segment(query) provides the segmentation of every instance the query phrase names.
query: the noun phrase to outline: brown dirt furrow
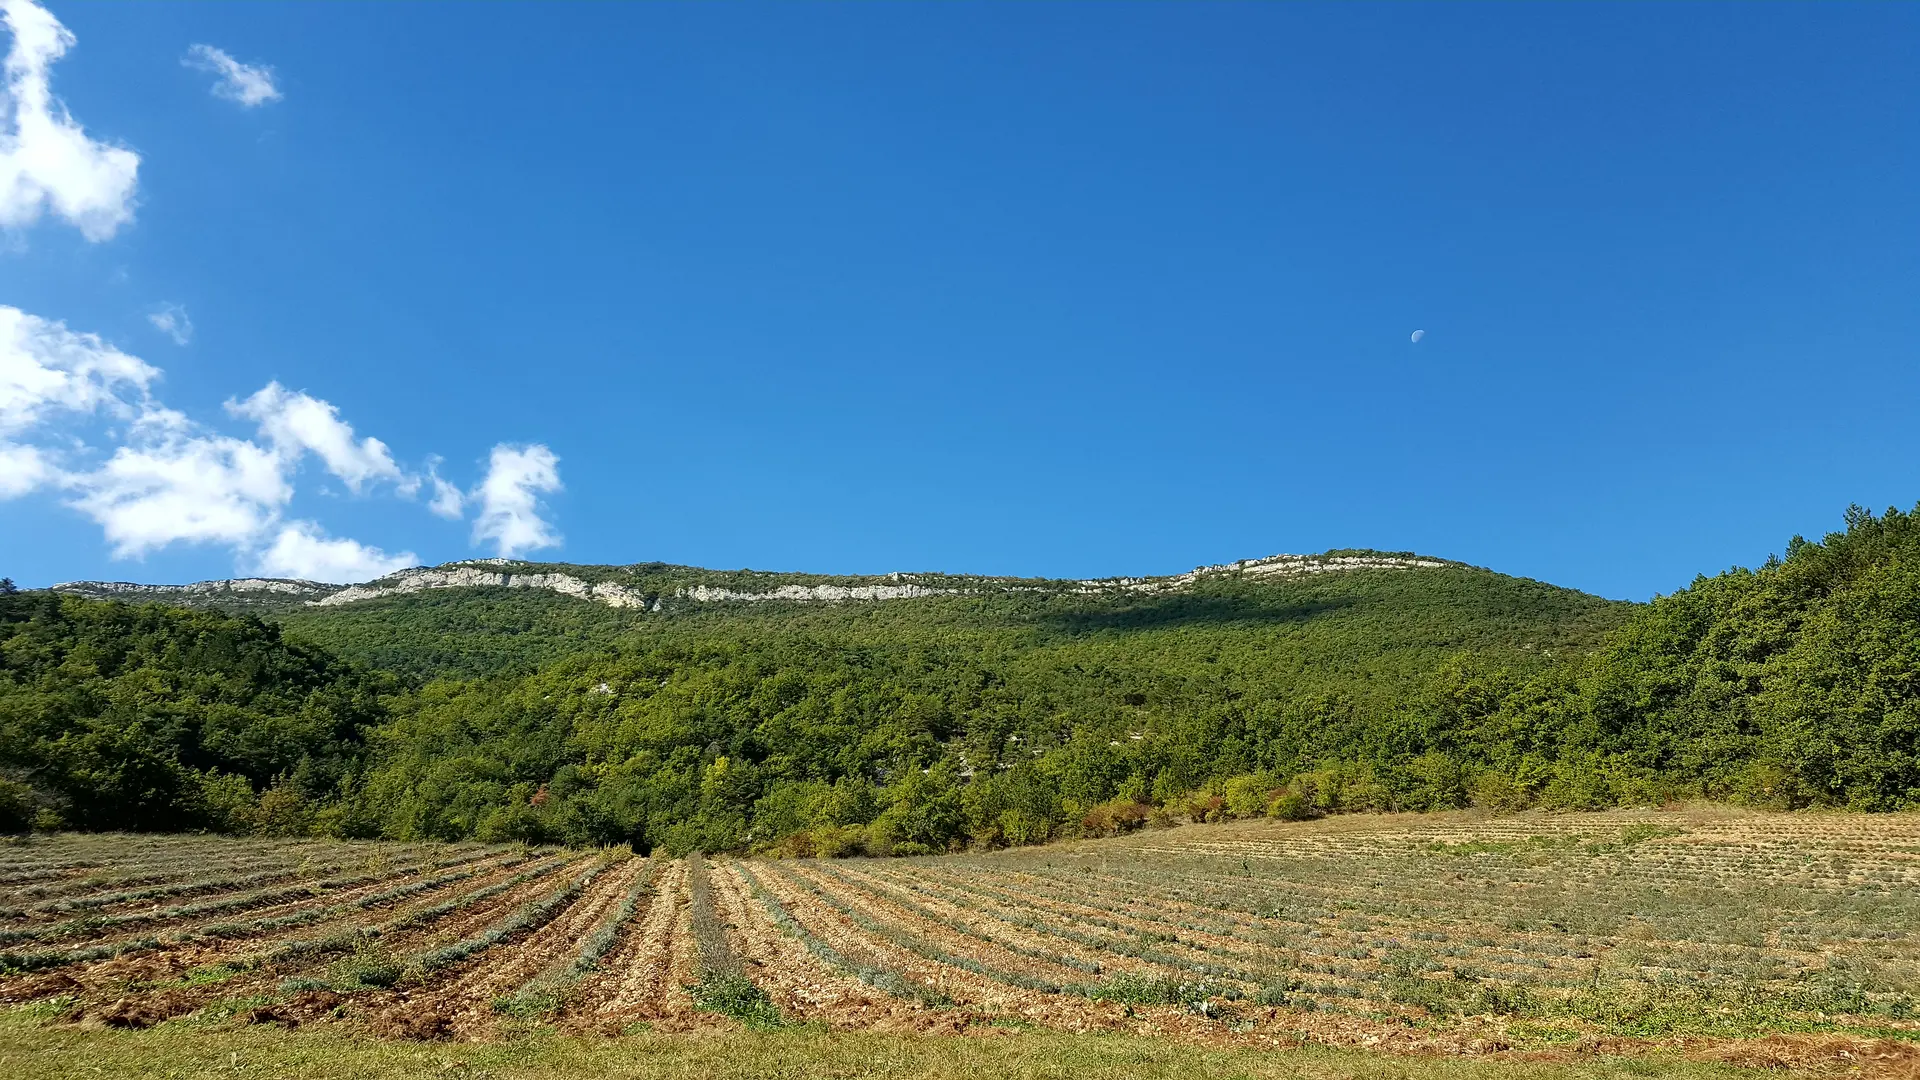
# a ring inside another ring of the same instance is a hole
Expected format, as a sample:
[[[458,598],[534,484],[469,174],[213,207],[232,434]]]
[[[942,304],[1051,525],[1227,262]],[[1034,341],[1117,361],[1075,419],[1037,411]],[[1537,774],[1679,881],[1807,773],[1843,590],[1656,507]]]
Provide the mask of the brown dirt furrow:
[[[109,879],[86,877],[38,885],[30,896],[24,889],[15,892],[19,902],[0,906],[8,926],[169,906],[197,899],[209,899],[221,892],[243,892],[295,880],[310,873],[331,873],[351,865],[351,860],[337,860],[322,866],[304,868],[287,864],[284,859],[266,858],[251,860],[224,860],[153,872],[128,872]],[[150,894],[115,900],[117,894],[130,891]],[[240,885],[230,884],[241,878],[254,879]]]
[[[256,938],[222,942],[188,942],[145,954],[114,959],[56,973],[73,980],[74,985],[53,992],[78,996],[85,1007],[123,995],[132,986],[174,982],[190,973],[221,964],[248,965],[239,975],[208,985],[181,988],[165,991],[183,1005],[195,1008],[218,999],[277,992],[281,980],[291,977],[312,977],[340,958],[333,953],[309,953],[273,960],[264,960],[266,941]],[[423,950],[443,935],[463,936],[468,926],[483,925],[497,917],[505,905],[519,904],[530,891],[548,886],[552,874],[415,928],[381,934],[382,946],[400,956]],[[355,909],[336,922],[300,927],[278,940],[312,940],[369,926],[368,912]],[[407,906],[409,912],[423,910],[454,895],[480,887],[469,878]]]
[[[1216,1045],[1286,1046],[1309,1040],[1349,1046],[1384,1046],[1457,1052],[1460,1045],[1488,1045],[1471,1033],[1444,1036],[1411,1035],[1400,1025],[1266,1007],[1236,1008],[1233,1026],[1170,1006],[1135,1007],[1013,987],[967,971],[940,964],[873,938],[828,906],[774,874],[762,873],[759,878],[803,925],[836,948],[863,947],[874,953],[891,953],[891,969],[939,988],[962,1003],[974,1004],[996,1015],[1016,1016],[1037,1025],[1075,1032],[1105,1030],[1169,1036],[1188,1042]],[[985,959],[961,946],[952,946],[958,954]]]
[[[493,1003],[555,964],[571,957],[579,942],[621,902],[644,863],[632,858],[625,865],[608,868],[553,920],[518,939],[510,938],[443,973],[429,987],[407,990],[367,1011],[376,1030],[393,1026],[382,1022],[382,1015],[398,1011],[412,1014],[411,1024],[431,1023],[447,1034],[469,1038],[492,1031],[496,1020]]]
[[[521,905],[555,891],[571,878],[576,878],[586,869],[591,856],[575,852],[559,857],[557,868],[465,909],[441,916],[424,925],[390,929],[406,919],[405,915],[387,920],[380,931],[381,944],[397,955],[410,956],[460,941],[484,929]],[[460,890],[465,893],[478,886]]]
[[[1086,983],[1128,970],[1158,975],[1161,969],[1133,958],[1090,950],[1067,941],[985,918],[979,913],[905,890],[862,873],[835,868],[841,877],[812,868],[800,870],[816,884],[880,922],[899,925],[908,932],[959,955],[967,956],[994,970],[1014,973],[1058,985]],[[1100,969],[1092,972],[1050,957],[1068,958]],[[906,903],[933,913],[932,919],[911,908]],[[1031,957],[1008,945],[1042,954]],[[985,934],[996,940],[985,940],[975,934]]]
[[[166,943],[161,950],[136,951],[131,955],[86,965],[94,972],[112,977],[141,978],[135,972],[158,961],[163,954],[185,950],[199,958],[194,963],[204,963],[207,956],[244,954],[267,942],[314,935],[317,929],[359,914],[351,910],[325,923],[266,930],[253,936],[223,940],[198,936],[198,928],[290,915],[309,909],[341,905],[389,889],[413,876],[430,877],[457,867],[435,869],[416,876],[414,867],[390,877],[333,891],[314,892],[266,906],[188,916],[121,929],[106,941],[130,945],[156,938]],[[17,946],[26,952],[103,944],[98,933],[89,940],[63,938]],[[49,970],[66,970],[64,966]]]
[[[422,897],[439,895],[447,889],[464,890],[480,887],[481,883],[498,879],[503,871],[517,872],[528,864],[505,864],[505,852],[462,863],[428,868],[416,867],[375,882],[349,888],[315,897],[313,901],[304,901],[246,913],[249,919],[277,917],[294,913],[319,901],[323,907],[346,903],[358,904],[360,900],[406,884],[417,879],[429,879],[445,874],[474,870],[478,871],[474,876],[453,881],[423,893],[406,896],[392,903],[405,905],[416,904]],[[355,909],[369,917],[393,904]]]
[[[750,895],[735,866],[722,863],[710,877],[716,906],[749,977],[767,993],[787,1019],[823,1023],[846,1030],[933,1030],[928,1009],[918,1003],[894,998],[852,977],[835,972],[807,950],[804,944],[780,930],[762,904]],[[945,1030],[960,1030],[965,1022],[948,1016],[943,1026]]]
[[[454,870],[459,866],[431,867],[430,862],[401,866],[374,880],[325,888],[326,881],[315,882],[304,895],[290,895],[298,886],[291,885],[268,887],[257,903],[238,904],[213,912],[171,916],[157,916],[153,920],[131,923],[145,933],[155,933],[166,927],[185,926],[278,917],[314,907],[323,907],[347,902],[397,886],[412,878],[433,876]],[[190,903],[196,907],[220,901],[220,896],[198,897]],[[233,899],[240,900],[243,894],[235,893]]]
[[[249,937],[228,939],[196,938],[168,941],[162,948],[109,959],[57,967],[0,981],[0,1001],[22,1001],[58,995],[74,995],[85,1001],[124,992],[130,985],[168,982],[216,964],[249,964],[270,946],[290,940],[319,938],[366,921],[371,912],[355,908],[325,922],[283,928]],[[471,878],[408,899],[414,910],[440,901],[452,890],[478,887]],[[393,886],[391,881],[365,887],[368,893]],[[339,897],[325,897],[326,903],[340,903]],[[507,871],[497,870],[492,877],[506,876]]]
[[[1100,873],[1089,866],[1080,879],[1080,888],[1097,894],[1129,897],[1128,905],[1153,912],[1152,917],[1171,919],[1181,916],[1230,926],[1241,933],[1230,938],[1250,947],[1278,950],[1276,959],[1296,950],[1284,944],[1263,944],[1258,940],[1311,927],[1330,935],[1321,941],[1339,943],[1350,937],[1434,940],[1435,933],[1461,939],[1484,936],[1489,918],[1448,918],[1444,913],[1376,914],[1369,916],[1369,927],[1359,935],[1341,929],[1334,914],[1268,919],[1243,911],[1226,911],[1170,895],[1139,879]],[[1537,952],[1524,958],[1475,953],[1473,966],[1495,977],[1513,980],[1537,978],[1543,971],[1580,971],[1589,968],[1593,960],[1582,956],[1542,957]],[[1018,872],[1006,874],[1036,892],[1056,899],[1075,890],[1075,884],[1055,876]],[[1811,949],[1797,950],[1772,945],[1764,951],[1769,956],[1791,959],[1806,968],[1824,963],[1824,953]],[[1689,943],[1687,953],[1747,955],[1763,951],[1748,947]],[[1616,935],[1590,933],[1581,935],[1583,948],[1595,951],[1618,947],[1625,939]],[[1242,883],[1233,880],[1192,875],[1181,880],[1229,888]],[[1182,939],[1199,939],[1199,933],[1182,929],[1177,932]],[[1323,947],[1322,954],[1350,945],[1336,944]]]
[[[684,882],[685,864],[674,860],[657,871],[648,895],[598,969],[580,982],[575,997],[576,1010],[585,1013],[607,1012],[643,1000],[655,970],[664,973],[678,894]]]
[[[686,864],[682,859],[659,873],[646,913],[636,921],[631,933],[607,958],[600,971],[582,982],[575,1003],[564,1020],[569,1026],[616,1032],[631,1024],[644,1023],[662,1030],[684,1030],[721,1025],[722,1020],[696,1011],[685,989],[693,980],[693,952]]]
[[[752,874],[783,911],[808,933],[852,963],[897,976],[935,998],[943,997],[976,1005],[999,994],[1007,988],[1001,983],[920,956],[912,951],[883,940],[781,874],[771,863],[756,863]],[[954,978],[979,980],[974,993],[957,990]]]
[[[1197,963],[1254,971],[1269,970],[1289,962],[1288,951],[1231,936],[1179,925],[1169,919],[1100,907],[1049,895],[1033,884],[994,880],[982,884],[1000,896],[990,895],[955,874],[882,872],[883,879],[902,885],[910,882],[949,897],[960,897],[986,912],[1007,917],[1025,915],[1054,920],[1088,935],[1102,935],[1124,943],[1130,934],[1136,937],[1152,936],[1147,943],[1152,950]],[[1025,903],[1016,906],[1001,897],[1023,895]],[[1121,929],[1098,924],[1102,922],[1116,923]]]
[[[260,894],[257,903],[270,903],[276,894],[299,888],[309,872],[289,868],[263,870],[242,875],[228,874],[215,879],[174,883],[164,895],[137,898],[92,906],[84,902],[86,897],[44,903],[0,924],[0,933],[56,926],[62,923],[80,924],[87,920],[107,920],[114,928],[158,926],[194,917],[194,913],[174,914],[171,909],[238,902],[231,910],[242,911],[250,894]],[[321,880],[347,869],[342,865],[318,867]]]
[[[787,865],[762,864],[770,871],[757,874],[763,885],[801,925],[825,943],[849,957],[860,957],[909,981],[946,995],[972,1011],[994,1015],[1016,1015],[1047,1026],[1077,1030],[1108,1026],[1106,1012],[1124,1016],[1124,1009],[1088,1008],[1091,1004],[1081,999],[1019,988],[980,974],[934,960],[875,935],[806,890],[784,874]],[[973,956],[965,944],[978,944],[969,940],[953,949],[956,955]]]

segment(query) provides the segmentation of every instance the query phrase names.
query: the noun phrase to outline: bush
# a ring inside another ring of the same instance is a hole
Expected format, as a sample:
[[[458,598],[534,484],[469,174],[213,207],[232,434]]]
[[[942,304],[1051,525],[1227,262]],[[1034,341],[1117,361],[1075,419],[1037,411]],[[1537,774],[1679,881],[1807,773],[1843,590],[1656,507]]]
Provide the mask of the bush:
[[[843,826],[825,825],[816,827],[810,834],[814,854],[823,858],[844,858],[863,854],[866,830],[862,825],[852,824]]]
[[[312,835],[314,823],[314,806],[291,780],[283,779],[261,794],[254,815],[253,832],[260,836],[291,837]]]
[[[697,1008],[731,1017],[751,1029],[768,1029],[783,1026],[784,1020],[780,1011],[763,990],[743,974],[708,972],[689,990]]]
[[[1528,809],[1533,805],[1533,797],[1521,784],[1512,777],[1500,772],[1486,772],[1476,777],[1471,787],[1471,798],[1474,805],[1481,808],[1498,812],[1513,812]]]
[[[35,823],[35,810],[32,790],[27,785],[7,780],[0,780],[0,833],[24,833],[30,831]]]
[[[232,835],[247,835],[253,831],[257,807],[257,800],[250,782],[243,776],[213,771],[198,774],[200,812],[209,827],[216,831]]]
[[[1311,797],[1297,786],[1290,786],[1276,793],[1266,809],[1267,816],[1285,821],[1300,821],[1307,820],[1315,816]]]
[[[1087,811],[1082,820],[1082,827],[1087,834],[1093,836],[1105,836],[1134,831],[1146,825],[1155,811],[1154,807],[1133,799],[1123,798],[1099,804]]]
[[[404,972],[403,966],[380,943],[367,939],[360,939],[354,943],[352,955],[335,962],[328,969],[328,981],[332,986],[343,989],[392,987],[399,982]]]
[[[1221,796],[1208,793],[1197,793],[1182,800],[1182,809],[1189,820],[1195,823],[1215,822],[1225,820],[1227,814],[1225,801]]]
[[[999,817],[1000,832],[1008,844],[1016,846],[1043,843],[1048,839],[1051,829],[1048,821],[1028,811],[1016,808],[1005,811]]]
[[[496,807],[483,818],[475,832],[477,839],[487,843],[513,843],[540,844],[548,841],[548,830],[538,811],[524,802],[515,802],[508,805]]]
[[[1279,785],[1270,774],[1249,774],[1234,777],[1226,781],[1222,794],[1225,815],[1234,818],[1250,818],[1262,816],[1279,792]]]

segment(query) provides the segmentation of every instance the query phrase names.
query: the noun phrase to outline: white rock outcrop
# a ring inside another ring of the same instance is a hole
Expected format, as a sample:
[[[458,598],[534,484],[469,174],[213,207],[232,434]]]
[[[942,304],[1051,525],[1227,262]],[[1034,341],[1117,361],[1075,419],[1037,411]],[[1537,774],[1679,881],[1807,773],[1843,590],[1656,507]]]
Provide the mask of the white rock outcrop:
[[[675,595],[698,602],[723,601],[760,601],[777,600],[834,602],[854,600],[864,601],[902,599],[953,594],[969,590],[930,587],[913,584],[901,585],[815,585],[811,586],[787,585],[765,592],[746,592],[700,585],[676,590]]]
[[[409,569],[369,583],[342,587],[307,581],[250,578],[179,585],[149,585],[121,582],[70,582],[53,586],[53,590],[87,595],[150,599],[257,598],[297,597],[310,606],[335,606],[432,589],[486,587],[539,589],[622,608],[663,609],[658,595],[611,582],[591,582],[560,572],[517,573],[504,568],[513,564],[504,559],[479,559],[441,566]],[[1046,591],[1063,587],[1078,593],[1126,592],[1151,593],[1181,589],[1209,576],[1291,577],[1362,570],[1412,570],[1456,565],[1441,560],[1387,555],[1340,556],[1273,555],[1269,557],[1203,567],[1182,574],[1159,577],[1098,579],[1044,585],[1018,579],[975,579],[961,587],[911,582],[912,575],[892,573],[869,584],[782,585],[762,592],[705,585],[681,586],[670,595],[693,602],[815,602],[884,601],[959,594]]]
[[[594,600],[615,607],[645,607],[648,599],[636,590],[609,582],[591,583],[562,573],[536,573],[518,574],[505,571],[483,569],[473,564],[456,564],[448,567],[411,569],[365,585],[350,586],[321,599],[309,602],[316,606],[331,606],[431,589],[486,586],[542,589],[584,599]]]
[[[1250,576],[1295,577],[1323,573],[1370,569],[1396,570],[1445,567],[1453,564],[1440,560],[1398,556],[1307,556],[1280,554],[1257,559],[1200,567],[1186,573],[1162,577],[1112,579],[1104,581],[1082,581],[1081,585],[1114,587],[1146,592],[1180,588],[1204,577],[1237,573]]]
[[[102,596],[157,599],[166,598],[255,594],[305,596],[324,596],[338,587],[322,583],[300,580],[247,578],[205,581],[181,585],[158,585],[123,582],[83,581],[59,583],[51,587],[53,591]]]

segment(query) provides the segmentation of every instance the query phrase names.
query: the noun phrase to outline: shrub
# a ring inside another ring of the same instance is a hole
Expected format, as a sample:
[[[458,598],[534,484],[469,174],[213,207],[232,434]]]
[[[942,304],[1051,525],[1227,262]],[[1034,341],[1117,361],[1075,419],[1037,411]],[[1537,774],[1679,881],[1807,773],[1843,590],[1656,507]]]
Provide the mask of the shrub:
[[[1224,785],[1221,798],[1225,815],[1234,818],[1251,818],[1263,815],[1278,792],[1278,786],[1271,776],[1263,774],[1249,774],[1230,778]]]
[[[1303,821],[1315,816],[1314,808],[1310,796],[1297,787],[1290,786],[1275,793],[1266,810],[1267,816],[1286,821]]]
[[[328,982],[335,987],[344,989],[365,988],[389,988],[399,982],[404,970],[402,964],[375,940],[363,938],[355,941],[351,955],[333,963],[328,969]]]
[[[283,779],[260,795],[253,821],[253,833],[264,836],[287,837],[312,835],[314,820],[314,807],[297,785],[288,779]]]
[[[1154,807],[1130,798],[1122,798],[1099,804],[1087,811],[1082,820],[1082,827],[1089,836],[1102,836],[1131,832],[1146,825],[1155,811]]]
[[[1049,836],[1051,831],[1049,822],[1035,814],[1018,808],[1003,811],[999,818],[1000,832],[1008,844],[1016,846],[1043,843]]]
[[[481,821],[475,832],[476,838],[487,843],[519,843],[538,844],[548,841],[548,831],[538,811],[524,802],[515,802],[493,808]]]
[[[1530,808],[1533,804],[1533,796],[1514,778],[1502,772],[1486,772],[1476,777],[1471,787],[1471,798],[1474,806],[1498,812],[1512,812]]]
[[[1191,795],[1182,801],[1182,810],[1189,820],[1195,823],[1215,822],[1226,819],[1226,802],[1221,796],[1203,792]]]
[[[708,972],[689,990],[697,1008],[734,1018],[750,1029],[767,1029],[783,1026],[784,1020],[778,1008],[764,991],[743,974]]]
[[[857,824],[843,826],[825,825],[816,827],[810,834],[814,851],[817,856],[825,858],[843,858],[862,854],[865,828]]]
[[[31,789],[21,783],[0,779],[0,833],[23,833],[31,830],[35,823],[35,812]]]

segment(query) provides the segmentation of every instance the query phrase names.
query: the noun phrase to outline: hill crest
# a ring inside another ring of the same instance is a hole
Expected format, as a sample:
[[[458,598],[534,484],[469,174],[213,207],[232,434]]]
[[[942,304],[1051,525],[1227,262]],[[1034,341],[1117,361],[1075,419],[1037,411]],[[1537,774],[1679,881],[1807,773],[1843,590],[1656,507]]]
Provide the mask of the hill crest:
[[[1207,578],[1233,575],[1280,579],[1365,570],[1409,570],[1465,567],[1464,563],[1407,553],[1342,550],[1313,555],[1282,554],[1205,566],[1176,575],[1087,579],[1048,579],[895,572],[883,575],[822,575],[750,571],[719,571],[657,563],[603,566],[529,562],[497,558],[466,560],[404,570],[365,583],[337,585],[297,579],[245,578],[212,580],[180,585],[95,581],[62,582],[51,591],[94,598],[166,602],[180,605],[255,608],[331,607],[434,589],[500,587],[537,589],[618,607],[661,611],[663,600],[676,599],[699,603],[784,601],[815,602],[877,601],[948,595],[1018,592],[1101,594],[1147,594],[1181,590]]]

